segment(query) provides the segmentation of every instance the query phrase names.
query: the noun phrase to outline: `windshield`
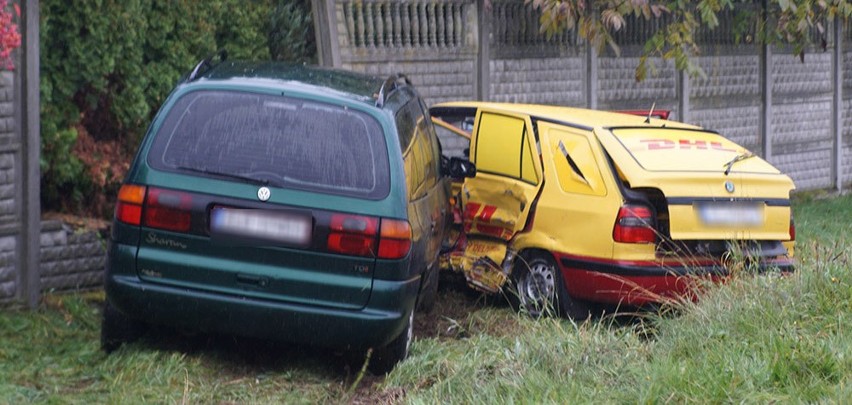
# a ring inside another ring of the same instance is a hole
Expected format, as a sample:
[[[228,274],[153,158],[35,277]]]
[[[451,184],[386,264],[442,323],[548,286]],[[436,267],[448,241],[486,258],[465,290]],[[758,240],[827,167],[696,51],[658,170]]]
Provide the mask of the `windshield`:
[[[242,178],[274,186],[376,199],[384,198],[389,193],[389,164],[383,132],[378,122],[367,114],[340,106],[279,96],[230,91],[195,91],[180,98],[170,110],[157,134],[148,157],[149,164],[155,168],[214,177]]]

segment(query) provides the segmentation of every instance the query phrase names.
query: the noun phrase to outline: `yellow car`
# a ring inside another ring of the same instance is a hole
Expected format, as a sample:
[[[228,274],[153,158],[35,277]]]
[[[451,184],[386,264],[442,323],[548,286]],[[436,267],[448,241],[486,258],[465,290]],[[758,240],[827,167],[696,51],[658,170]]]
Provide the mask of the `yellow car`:
[[[510,284],[518,305],[534,315],[549,309],[579,320],[589,315],[589,302],[637,305],[659,302],[689,294],[694,278],[723,276],[739,269],[792,271],[795,233],[790,204],[793,181],[761,158],[715,132],[677,122],[627,114],[551,106],[476,102],[454,102],[435,105],[430,112],[441,133],[449,131],[469,140],[468,161],[457,155],[451,162],[467,175],[457,183],[462,222],[455,248],[445,257],[444,264],[465,274],[469,285],[482,291],[497,292]]]

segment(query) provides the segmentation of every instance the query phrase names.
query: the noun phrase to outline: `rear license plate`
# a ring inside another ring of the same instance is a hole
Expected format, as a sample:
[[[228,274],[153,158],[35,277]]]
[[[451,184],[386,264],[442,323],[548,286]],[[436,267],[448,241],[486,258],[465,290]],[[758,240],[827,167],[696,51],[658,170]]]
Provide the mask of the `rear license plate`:
[[[310,243],[312,228],[312,218],[308,215],[275,210],[239,209],[216,207],[211,211],[210,222],[211,234],[215,237],[226,237],[233,240],[246,242],[257,241],[267,241],[299,246],[306,246]]]
[[[746,226],[751,227],[763,225],[764,219],[763,204],[744,202],[706,202],[704,203],[697,203],[697,211],[702,224],[710,226]]]

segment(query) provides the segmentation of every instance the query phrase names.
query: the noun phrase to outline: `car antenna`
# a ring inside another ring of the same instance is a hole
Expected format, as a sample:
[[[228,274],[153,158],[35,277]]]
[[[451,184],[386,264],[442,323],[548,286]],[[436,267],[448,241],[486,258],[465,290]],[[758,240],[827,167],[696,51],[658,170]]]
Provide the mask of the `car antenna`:
[[[650,110],[649,111],[648,115],[643,123],[650,124],[651,120],[651,118],[655,109],[656,102],[654,101]]]

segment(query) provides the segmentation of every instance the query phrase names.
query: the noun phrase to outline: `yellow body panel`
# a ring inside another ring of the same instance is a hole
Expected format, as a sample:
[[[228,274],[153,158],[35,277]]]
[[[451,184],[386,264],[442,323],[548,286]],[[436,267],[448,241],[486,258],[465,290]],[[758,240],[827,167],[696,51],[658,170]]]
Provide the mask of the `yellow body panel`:
[[[627,204],[644,204],[653,208],[658,243],[663,239],[725,246],[728,241],[770,242],[792,258],[795,243],[788,240],[791,217],[789,197],[794,186],[792,180],[767,162],[719,135],[691,125],[630,115],[553,106],[472,102],[442,103],[436,107],[477,108],[475,125],[471,134],[471,160],[477,165],[478,175],[465,180],[461,191],[467,238],[491,237],[488,243],[474,242],[474,249],[485,249],[494,271],[505,271],[512,254],[531,249],[550,252],[574,269],[606,268],[610,271],[645,271],[655,266],[662,268],[678,262],[655,243],[621,243],[614,240],[613,231],[620,209]],[[507,243],[506,259],[501,262],[492,244],[502,239]],[[524,143],[518,143],[512,137],[522,125],[526,130]],[[468,258],[463,266],[470,266],[474,259]],[[712,257],[697,258],[706,263]],[[528,219],[534,205],[535,215]]]

